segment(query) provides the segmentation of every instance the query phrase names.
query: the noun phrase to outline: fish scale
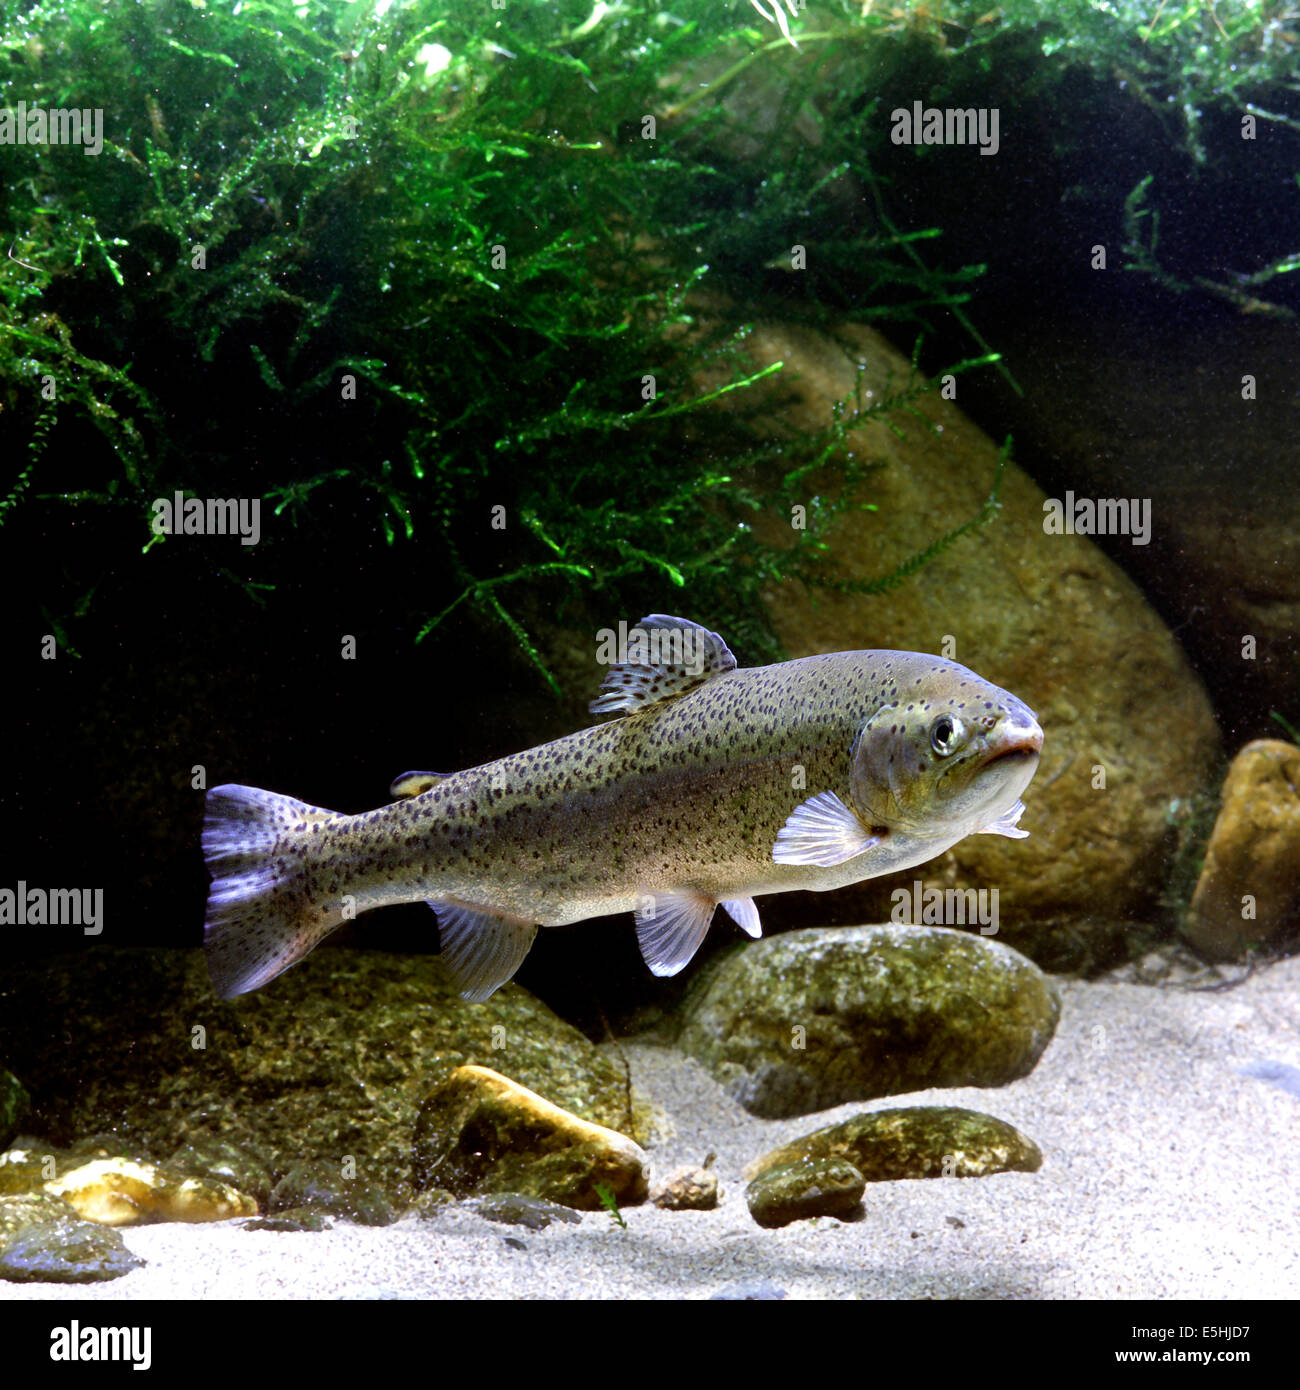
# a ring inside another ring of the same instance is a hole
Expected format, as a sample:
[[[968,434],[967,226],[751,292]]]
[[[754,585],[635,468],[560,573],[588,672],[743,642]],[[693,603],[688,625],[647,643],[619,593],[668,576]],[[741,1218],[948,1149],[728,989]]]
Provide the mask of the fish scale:
[[[204,941],[215,986],[226,997],[257,988],[302,957],[343,920],[384,905],[425,899],[437,910],[444,958],[466,997],[482,1000],[513,975],[540,927],[633,910],[643,954],[656,974],[675,974],[697,950],[719,904],[751,936],[761,931],[754,896],[797,889],[823,891],[926,862],[972,832],[1020,836],[1021,795],[1037,765],[1043,734],[1027,705],[954,661],[894,650],[833,653],[741,670],[720,636],[684,619],[651,614],[632,631],[687,643],[698,660],[618,660],[592,709],[626,713],[607,722],[457,774],[409,773],[394,782],[395,804],[350,817],[258,789],[229,785],[210,790],[203,842],[212,879]]]

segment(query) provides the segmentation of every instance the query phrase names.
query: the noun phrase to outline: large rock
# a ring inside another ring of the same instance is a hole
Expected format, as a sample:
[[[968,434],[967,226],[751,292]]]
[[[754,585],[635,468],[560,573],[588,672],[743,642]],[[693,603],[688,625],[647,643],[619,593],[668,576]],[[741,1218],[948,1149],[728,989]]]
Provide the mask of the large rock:
[[[960,1107],[920,1106],[870,1112],[819,1130],[768,1152],[747,1166],[744,1175],[752,1180],[774,1169],[813,1159],[848,1161],[869,1182],[946,1177],[975,1177],[1010,1171],[1036,1172],[1041,1166],[1043,1156],[1035,1143],[1010,1124],[995,1117]]]
[[[130,1252],[116,1232],[95,1223],[79,1220],[64,1202],[46,1194],[0,1197],[0,1279],[14,1282],[79,1283],[113,1280],[147,1263]]]
[[[1061,301],[1050,314],[1026,314],[993,334],[1027,393],[1017,404],[1017,439],[1079,495],[1147,497],[1154,521],[1150,545],[1119,547],[1123,564],[1178,631],[1180,641],[1204,677],[1223,728],[1249,733],[1267,729],[1270,710],[1300,719],[1300,491],[1296,487],[1296,382],[1300,377],[1300,340],[1294,322],[1220,306],[1197,294],[1178,296],[1151,295],[1139,320],[1132,317],[1135,302],[1126,296],[1121,310]],[[1243,400],[1244,375],[1256,378],[1256,398]]]
[[[584,1121],[490,1068],[467,1066],[459,1068],[431,1092],[421,1108],[413,1140],[415,1182],[421,1190],[439,1186],[460,1197],[492,1193],[514,1193],[544,1199],[581,1210],[597,1210],[605,1203],[602,1190],[622,1205],[643,1202],[647,1194],[646,1155],[631,1139],[610,1129]]]
[[[0,1013],[0,1052],[26,1080],[35,1108],[27,1126],[57,1147],[102,1132],[106,1150],[164,1162],[183,1144],[217,1138],[262,1157],[276,1180],[301,1161],[354,1159],[356,1171],[394,1193],[409,1178],[410,1138],[419,1104],[440,1077],[471,1061],[503,1067],[584,1119],[638,1133],[640,1110],[629,1115],[626,1079],[610,1059],[518,985],[508,985],[482,1005],[463,1001],[436,958],[326,947],[262,990],[225,1003],[213,995],[201,952],[94,947],[76,955],[0,969],[0,994],[23,999],[22,1012]]]
[[[1030,1072],[1055,1031],[1060,1005],[1055,987],[1032,962],[1005,945],[950,929],[884,925],[871,927],[809,929],[762,940],[729,953],[713,963],[685,1001],[678,1046],[705,1066],[739,1103],[755,1115],[775,1119],[810,1113],[844,1103],[939,1087],[1002,1085]]]
[[[1006,471],[997,519],[933,559],[893,593],[871,598],[811,590],[792,582],[772,585],[765,598],[777,630],[793,656],[860,647],[899,648],[947,654],[1024,699],[1037,713],[1046,737],[1040,771],[1026,794],[1025,842],[975,835],[902,881],[999,887],[1006,938],[1051,968],[1084,968],[1117,948],[1124,918],[1151,916],[1173,839],[1167,815],[1171,802],[1204,792],[1218,753],[1218,734],[1206,694],[1171,634],[1127,576],[1086,536],[1044,534],[1044,494],[1013,462]],[[878,577],[977,513],[993,481],[998,448],[950,402],[931,392],[911,403],[920,420],[896,410],[890,417],[907,435],[898,439],[882,419],[870,419],[849,433],[848,445],[860,460],[888,464],[870,474],[855,499],[879,509],[849,511],[829,540],[838,573],[849,580]],[[784,394],[771,415],[773,432],[815,431],[829,424],[833,401],[852,396],[860,374],[865,406],[907,386],[911,366],[875,333],[857,325],[839,325],[835,336],[797,324],[760,324],[747,344],[755,363],[785,362],[775,387]],[[802,904],[797,921],[880,920],[886,917],[894,876],[843,890],[827,903]],[[773,543],[790,543],[790,517],[771,514],[757,524]],[[808,479],[808,503],[836,488],[839,472],[833,465]],[[979,388],[958,377],[958,398]]]
[[[1300,746],[1280,740],[1259,740],[1246,745],[1234,759],[1223,786],[1221,807],[1211,835],[1203,867],[1182,932],[1186,940],[1203,955],[1218,961],[1235,959],[1248,949],[1280,943],[1300,930]]]

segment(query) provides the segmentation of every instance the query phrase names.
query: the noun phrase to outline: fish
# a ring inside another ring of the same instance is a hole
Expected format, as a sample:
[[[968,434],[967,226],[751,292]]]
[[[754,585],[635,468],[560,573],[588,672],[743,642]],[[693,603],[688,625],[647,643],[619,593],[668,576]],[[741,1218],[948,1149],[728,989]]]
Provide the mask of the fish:
[[[356,815],[338,813],[263,789],[227,783],[207,791],[202,846],[211,880],[205,922],[205,954],[214,988],[225,999],[260,988],[306,955],[343,922],[384,905],[425,900],[435,911],[442,957],[463,997],[480,1003],[515,975],[539,929],[631,911],[644,961],[657,977],[678,974],[695,956],[719,907],[750,938],[762,935],[756,897],[795,890],[827,891],[923,864],[975,832],[1022,839],[1023,794],[1037,769],[1044,735],[1031,708],[954,660],[895,650],[840,651],[742,669],[720,635],[683,617],[652,613],[597,652],[609,669],[590,711],[615,717],[555,740],[457,773],[407,772],[391,783],[391,804]]]

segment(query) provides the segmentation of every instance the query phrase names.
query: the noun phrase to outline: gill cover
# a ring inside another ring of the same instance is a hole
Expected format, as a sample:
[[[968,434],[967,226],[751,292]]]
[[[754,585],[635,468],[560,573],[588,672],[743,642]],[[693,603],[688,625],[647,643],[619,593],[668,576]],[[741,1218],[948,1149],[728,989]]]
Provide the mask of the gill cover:
[[[850,758],[850,791],[854,803],[874,821],[896,824],[905,818],[907,810],[907,790],[914,787],[931,760],[930,748],[908,729],[906,714],[894,706],[880,710],[863,724],[852,746]]]

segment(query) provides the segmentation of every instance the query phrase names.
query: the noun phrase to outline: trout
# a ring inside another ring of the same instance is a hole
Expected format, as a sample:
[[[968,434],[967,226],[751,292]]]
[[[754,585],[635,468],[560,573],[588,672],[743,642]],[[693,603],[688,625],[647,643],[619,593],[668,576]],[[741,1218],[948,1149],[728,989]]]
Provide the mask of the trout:
[[[615,644],[594,712],[620,716],[551,742],[458,773],[403,773],[389,789],[396,802],[355,816],[324,810],[284,795],[236,784],[209,790],[202,844],[211,878],[204,946],[214,986],[226,998],[258,988],[302,958],[343,921],[383,905],[424,899],[436,912],[443,958],[465,999],[483,1001],[515,974],[541,927],[631,910],[644,960],[656,975],[671,976],[686,966],[702,943],[718,906],[751,938],[762,934],[755,897],[793,890],[827,891],[925,863],[974,832],[1021,838],[1022,795],[1037,769],[1043,736],[1033,712],[1019,699],[951,660],[913,652],[874,650],[836,652],[742,670],[721,636],[680,617],[652,614]]]

